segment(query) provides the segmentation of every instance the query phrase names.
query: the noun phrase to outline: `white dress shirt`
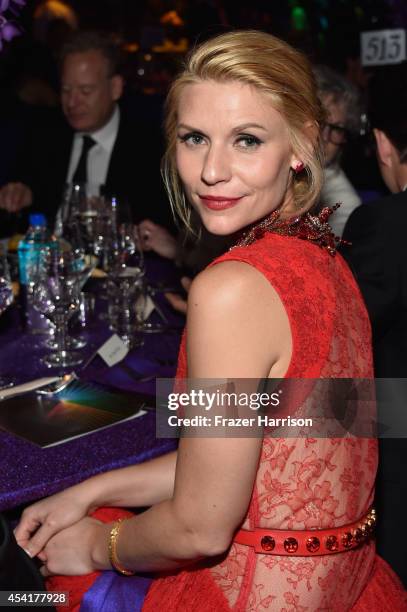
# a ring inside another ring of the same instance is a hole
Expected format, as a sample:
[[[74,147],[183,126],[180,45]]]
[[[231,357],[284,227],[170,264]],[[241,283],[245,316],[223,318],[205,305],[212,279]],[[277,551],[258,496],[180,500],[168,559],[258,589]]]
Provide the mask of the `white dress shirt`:
[[[95,140],[97,144],[90,149],[87,159],[87,171],[88,183],[98,187],[105,184],[107,176],[111,154],[115,143],[118,131],[120,118],[120,110],[116,104],[113,114],[107,123],[101,128],[95,132],[87,134]],[[76,132],[73,139],[70,160],[66,179],[66,183],[70,183],[78,164],[82,149],[84,132]]]
[[[320,198],[322,205],[331,206],[339,202],[342,205],[329,217],[328,222],[332,228],[335,235],[341,237],[347,220],[353,210],[361,204],[361,200],[351,183],[341,168],[337,164],[324,169],[324,184],[322,189]]]

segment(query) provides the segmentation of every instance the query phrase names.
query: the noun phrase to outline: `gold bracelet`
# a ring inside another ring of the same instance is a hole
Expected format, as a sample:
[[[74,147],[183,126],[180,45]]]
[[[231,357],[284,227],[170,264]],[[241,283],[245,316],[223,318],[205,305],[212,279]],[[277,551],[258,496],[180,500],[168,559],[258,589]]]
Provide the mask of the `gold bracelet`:
[[[112,566],[116,571],[125,576],[133,576],[136,572],[125,568],[121,565],[118,559],[117,554],[117,540],[122,523],[127,519],[121,518],[114,522],[114,524],[110,532],[109,539],[109,560]]]

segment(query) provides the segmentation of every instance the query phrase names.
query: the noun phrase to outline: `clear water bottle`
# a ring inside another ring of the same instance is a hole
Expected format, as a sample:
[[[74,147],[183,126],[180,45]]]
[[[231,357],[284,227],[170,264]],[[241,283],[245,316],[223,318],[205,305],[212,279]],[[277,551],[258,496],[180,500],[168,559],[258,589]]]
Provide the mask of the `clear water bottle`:
[[[35,276],[40,259],[41,254],[48,248],[57,248],[57,242],[48,230],[46,218],[43,214],[38,213],[29,215],[29,227],[24,238],[20,242],[18,246],[19,276],[20,274],[20,290],[23,314],[24,325],[27,332],[32,333],[49,333],[52,327],[50,322],[33,307],[33,295],[35,280]]]

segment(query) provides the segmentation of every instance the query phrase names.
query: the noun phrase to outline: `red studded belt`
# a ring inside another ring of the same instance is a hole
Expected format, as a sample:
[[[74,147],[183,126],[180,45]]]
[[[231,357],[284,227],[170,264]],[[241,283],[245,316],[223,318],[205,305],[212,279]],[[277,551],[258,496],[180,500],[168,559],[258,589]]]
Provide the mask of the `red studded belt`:
[[[300,530],[289,530],[265,529],[257,528],[253,530],[240,529],[236,534],[233,541],[239,544],[253,547],[256,553],[286,556],[311,556],[331,554],[342,552],[355,548],[367,540],[373,532],[376,524],[376,512],[372,508],[365,516],[353,523],[340,527],[328,529]]]

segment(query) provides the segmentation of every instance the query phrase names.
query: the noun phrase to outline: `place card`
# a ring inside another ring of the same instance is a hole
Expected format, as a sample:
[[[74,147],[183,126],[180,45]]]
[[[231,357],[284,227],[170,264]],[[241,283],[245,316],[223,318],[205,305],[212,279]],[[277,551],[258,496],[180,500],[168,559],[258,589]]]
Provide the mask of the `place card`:
[[[117,334],[113,334],[98,350],[97,353],[105,362],[109,367],[111,367],[123,360],[129,352],[129,348]]]
[[[149,295],[144,298],[142,295],[136,302],[136,310],[139,316],[142,321],[146,321],[150,316],[155,307],[155,305],[153,301]]]

